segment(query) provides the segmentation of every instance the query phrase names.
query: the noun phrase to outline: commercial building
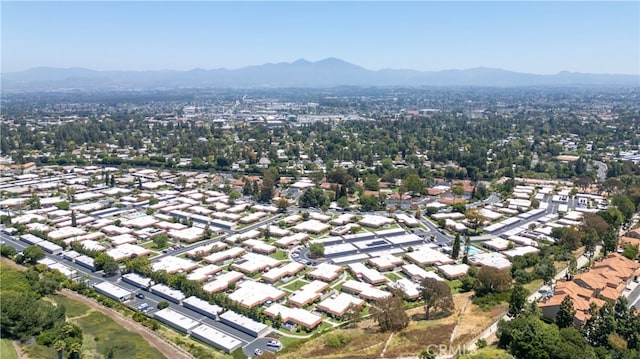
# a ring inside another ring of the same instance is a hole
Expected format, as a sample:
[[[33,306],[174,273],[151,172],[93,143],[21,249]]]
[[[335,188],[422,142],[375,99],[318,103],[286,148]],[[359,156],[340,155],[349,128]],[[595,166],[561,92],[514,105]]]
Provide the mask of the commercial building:
[[[243,342],[220,331],[206,324],[202,324],[192,329],[190,335],[195,338],[207,344],[224,351],[227,353],[231,353],[242,346]]]
[[[170,308],[166,308],[161,310],[154,313],[154,317],[160,321],[168,325],[185,333],[189,333],[190,330],[194,328],[200,324],[199,322],[180,313],[175,311]]]
[[[219,315],[219,320],[223,323],[231,327],[241,331],[254,337],[261,337],[267,334],[271,331],[271,328],[263,324],[245,316],[239,314],[230,310],[229,310]]]
[[[122,302],[126,301],[132,298],[132,292],[128,291],[123,288],[110,283],[105,281],[94,285],[94,289],[98,292],[112,299]]]
[[[184,307],[195,311],[201,314],[213,319],[217,319],[217,315],[223,311],[223,308],[219,306],[211,304],[206,301],[194,296],[192,296],[187,298],[183,299],[182,303]]]
[[[41,248],[45,251],[51,254],[58,254],[63,252],[63,248],[60,246],[54,243],[47,241],[41,241],[35,244]]]
[[[81,255],[77,257],[76,257],[74,261],[78,264],[92,271],[95,271],[94,259],[85,255]]]
[[[149,289],[152,284],[153,283],[151,279],[132,272],[133,273],[129,273],[122,275],[122,281],[123,281],[130,284],[142,289],[147,290]]]
[[[180,303],[186,296],[180,291],[172,288],[163,284],[157,284],[152,286],[148,289],[153,293],[175,303]]]

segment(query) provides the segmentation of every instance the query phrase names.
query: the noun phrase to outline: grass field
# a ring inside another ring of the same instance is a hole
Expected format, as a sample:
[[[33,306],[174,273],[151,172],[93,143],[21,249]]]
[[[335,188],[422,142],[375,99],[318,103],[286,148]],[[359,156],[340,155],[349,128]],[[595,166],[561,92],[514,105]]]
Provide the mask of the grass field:
[[[286,252],[281,250],[279,250],[277,251],[270,256],[278,260],[284,260],[288,259],[288,256]]]
[[[95,311],[83,304],[63,296],[54,296],[56,304],[65,305],[68,321],[74,323],[82,328],[83,335],[82,358],[102,358],[107,348],[114,348],[116,358],[165,358],[160,352],[151,346],[139,335],[124,329],[111,318],[99,312]],[[45,358],[47,359],[56,357],[56,353],[52,348],[32,344],[24,347],[31,359]]]
[[[90,357],[87,352],[93,354],[93,357],[99,357],[95,354],[104,353],[107,348],[112,347],[116,348],[116,356],[120,358],[165,358],[162,354],[152,347],[140,336],[124,329],[109,317],[101,313],[92,311],[85,305],[64,298],[65,307],[70,308],[69,313],[80,314],[73,317],[69,315],[69,321],[74,322],[82,328],[84,333],[83,348],[83,357],[87,358]]]
[[[309,283],[301,280],[297,280],[295,281],[290,283],[282,287],[287,289],[293,291],[295,291],[299,289],[303,286]]]
[[[0,357],[3,359],[17,359],[18,357],[11,340],[7,339],[1,339],[0,342]]]

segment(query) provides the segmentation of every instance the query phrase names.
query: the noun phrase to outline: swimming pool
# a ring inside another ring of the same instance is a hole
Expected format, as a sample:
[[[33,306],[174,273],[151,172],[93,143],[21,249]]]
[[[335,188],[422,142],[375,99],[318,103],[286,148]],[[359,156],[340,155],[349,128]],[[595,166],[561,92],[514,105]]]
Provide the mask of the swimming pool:
[[[468,249],[468,253],[469,255],[473,255],[485,252],[473,246],[469,246]]]

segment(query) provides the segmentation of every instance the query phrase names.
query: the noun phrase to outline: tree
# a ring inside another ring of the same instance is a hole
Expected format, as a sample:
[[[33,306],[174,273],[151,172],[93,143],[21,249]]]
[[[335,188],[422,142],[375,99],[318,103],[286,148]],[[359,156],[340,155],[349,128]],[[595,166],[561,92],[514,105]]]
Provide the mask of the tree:
[[[77,220],[75,212],[76,211],[72,211],[71,216],[71,226],[73,227],[77,227]]]
[[[290,205],[289,201],[284,197],[280,197],[278,201],[276,202],[276,206],[277,206],[280,212],[284,213]]]
[[[354,303],[350,303],[347,307],[345,312],[342,317],[345,321],[349,322],[349,325],[352,326],[359,321],[362,312],[362,308],[361,306]]]
[[[461,244],[460,241],[460,234],[458,233],[457,232],[453,243],[451,255],[454,260],[457,259],[458,259],[460,251]]]
[[[157,305],[157,309],[161,310],[166,308],[169,307],[169,303],[166,301],[159,301]]]
[[[42,296],[53,294],[61,288],[61,282],[60,278],[56,278],[54,275],[48,274],[53,272],[45,272],[33,286],[33,288],[36,292]]]
[[[63,355],[63,349],[64,351],[66,347],[66,343],[62,340],[58,340],[54,343],[53,347],[56,352],[57,352],[58,358],[58,359],[62,359]]]
[[[106,276],[111,276],[117,274],[118,270],[119,270],[119,266],[115,260],[111,260],[113,261],[108,261],[104,263],[102,268]]]
[[[231,205],[235,204],[235,201],[241,197],[241,193],[240,192],[236,190],[231,190],[228,196],[229,196],[228,203]]]
[[[276,175],[271,171],[265,171],[259,193],[259,198],[258,196],[259,201],[264,202],[270,202],[272,199],[275,192],[276,179]]]
[[[337,201],[337,205],[341,208],[345,209],[346,208],[350,205],[348,200],[346,196],[341,196]]]
[[[423,182],[421,178],[416,174],[410,174],[410,175],[406,177],[403,181],[403,183],[407,191],[412,192],[415,194],[424,194],[425,192],[425,187]]]
[[[94,259],[94,265],[97,271],[102,270],[104,270],[105,265],[106,266],[112,268],[112,265],[106,263],[115,263],[115,261],[112,257],[105,253],[99,253]]]
[[[558,312],[556,316],[555,321],[556,325],[560,328],[565,328],[572,327],[574,323],[574,319],[576,312],[574,308],[574,304],[573,301],[569,295],[566,295],[562,301]]]
[[[169,239],[168,235],[163,233],[164,234],[160,234],[153,237],[152,240],[154,244],[157,249],[165,248],[168,244],[169,243]]]
[[[538,276],[540,278],[544,281],[545,285],[550,285],[553,281],[557,272],[554,265],[553,260],[547,257],[539,261],[535,266],[534,271]]]
[[[82,347],[81,343],[76,342],[72,342],[69,346],[69,348],[68,349],[71,355],[71,358],[76,359],[79,357],[79,353],[81,352],[82,348]]]
[[[377,191],[380,189],[379,184],[379,178],[375,174],[371,174],[366,177],[365,176],[364,187],[367,190],[373,191]]]
[[[624,222],[629,222],[635,213],[635,206],[629,197],[625,194],[617,194],[613,196],[611,203],[621,212],[624,218]]]
[[[634,260],[637,258],[638,254],[638,247],[634,245],[630,244],[625,244],[623,248],[624,248],[622,254],[625,257],[629,259]]]
[[[462,184],[463,183],[457,182],[451,189],[451,193],[455,196],[453,197],[461,198],[464,194],[464,188]]]
[[[34,264],[39,260],[45,257],[46,256],[46,252],[38,246],[32,245],[25,248],[24,247],[23,253],[24,261],[31,264]]]
[[[509,303],[509,309],[508,313],[512,316],[518,315],[524,308],[526,302],[527,296],[527,291],[521,283],[516,283],[513,288],[510,298]]]
[[[478,272],[476,286],[476,294],[480,296],[492,293],[508,291],[511,286],[512,278],[509,269],[500,269],[489,266],[482,266]]]
[[[27,208],[31,210],[35,209],[39,209],[41,206],[40,201],[40,197],[34,192],[31,197],[27,203]]]
[[[450,311],[454,309],[454,304],[451,289],[445,281],[438,280],[434,278],[427,278],[422,281],[422,295],[425,302],[425,309],[426,319],[430,319],[432,311]]]
[[[310,252],[312,256],[316,258],[321,257],[324,255],[324,249],[325,251],[324,244],[322,243],[312,243],[309,247]]]
[[[0,244],[0,254],[1,256],[9,258],[14,256],[16,253],[16,249],[13,247],[8,245]]]
[[[329,204],[330,201],[328,197],[325,195],[323,190],[319,188],[310,188],[300,197],[299,202],[300,206],[304,208],[310,208],[308,207],[316,208],[320,208]]]
[[[403,298],[402,293],[393,289],[391,295],[374,301],[370,310],[371,315],[374,321],[376,321],[380,327],[382,331],[397,331],[406,327],[409,322],[409,318],[403,308]]]
[[[359,198],[360,203],[362,211],[375,211],[380,209],[381,207],[379,199],[377,197],[369,195],[361,195]]]

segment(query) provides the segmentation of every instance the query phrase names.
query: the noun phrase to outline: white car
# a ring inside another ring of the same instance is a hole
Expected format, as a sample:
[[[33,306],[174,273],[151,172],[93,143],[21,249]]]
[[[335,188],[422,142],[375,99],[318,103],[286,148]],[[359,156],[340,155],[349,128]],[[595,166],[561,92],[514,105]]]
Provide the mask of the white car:
[[[258,356],[262,355],[263,353],[263,351],[261,349],[257,348],[256,348],[254,352],[255,355]]]

